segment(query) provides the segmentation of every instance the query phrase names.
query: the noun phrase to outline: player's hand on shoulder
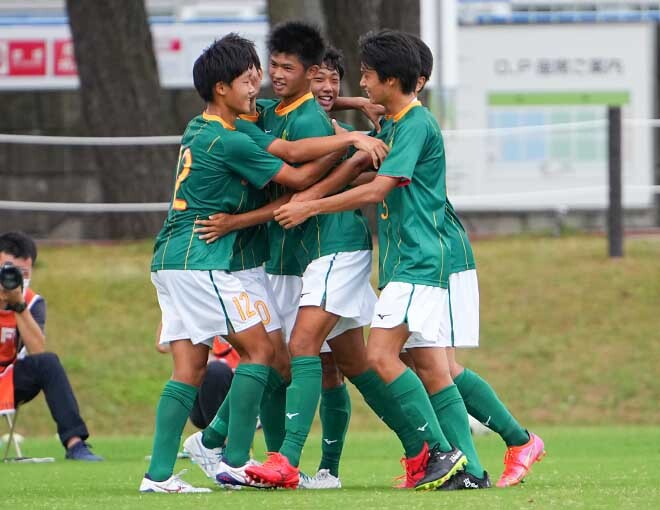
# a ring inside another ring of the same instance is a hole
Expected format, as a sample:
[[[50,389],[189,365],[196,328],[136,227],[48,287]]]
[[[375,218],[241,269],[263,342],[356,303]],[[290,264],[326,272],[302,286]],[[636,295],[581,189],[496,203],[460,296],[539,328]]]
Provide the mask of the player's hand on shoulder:
[[[356,138],[354,145],[356,149],[369,153],[371,157],[373,166],[377,169],[386,157],[389,151],[389,147],[382,140],[357,132],[353,134]]]
[[[199,219],[195,221],[196,227],[194,231],[198,234],[199,239],[204,240],[209,244],[235,230],[235,219],[233,215],[224,213],[217,213],[212,215],[207,219]]]
[[[375,128],[376,132],[380,132],[381,128],[379,120],[385,113],[385,108],[381,105],[373,103],[366,98],[363,99],[361,106],[360,111],[371,121]]]

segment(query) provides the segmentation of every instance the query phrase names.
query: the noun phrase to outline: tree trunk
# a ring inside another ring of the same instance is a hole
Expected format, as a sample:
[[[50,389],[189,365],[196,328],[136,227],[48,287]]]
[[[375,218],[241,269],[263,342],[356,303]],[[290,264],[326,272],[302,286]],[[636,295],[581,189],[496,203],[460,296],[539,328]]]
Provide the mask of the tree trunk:
[[[324,21],[320,3],[320,0],[268,0],[268,14],[271,27],[283,21],[292,20],[303,20],[318,24],[322,30],[324,28],[323,23]]]
[[[326,34],[332,44],[343,51],[346,72],[342,85],[342,95],[363,95],[359,86],[360,76],[360,64],[358,52],[358,40],[360,36],[371,30],[377,30],[383,28],[388,28],[407,31],[419,35],[420,31],[420,13],[419,0],[361,0],[357,2],[353,0],[321,0],[326,23]],[[362,129],[369,129],[368,123],[360,116],[355,116],[350,120],[358,127]]]
[[[89,136],[141,136],[173,133],[174,123],[161,104],[161,91],[151,34],[143,1],[131,0],[114,0],[110,2],[93,2],[77,0],[67,0],[68,16],[74,43],[86,129]],[[99,163],[102,195],[105,202],[156,202],[169,200],[173,184],[173,172],[177,148],[152,146],[122,147],[102,147],[95,150]],[[106,233],[113,238],[130,238],[152,236],[158,231],[163,219],[163,213],[135,213],[131,214],[113,214],[108,218]]]

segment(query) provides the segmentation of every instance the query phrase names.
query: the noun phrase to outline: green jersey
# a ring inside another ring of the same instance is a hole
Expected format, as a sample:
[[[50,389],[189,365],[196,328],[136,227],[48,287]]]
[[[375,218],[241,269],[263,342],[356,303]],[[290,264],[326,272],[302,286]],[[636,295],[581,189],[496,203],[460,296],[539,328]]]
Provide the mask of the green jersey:
[[[275,222],[269,223],[270,259],[266,266],[266,271],[271,274],[301,275],[309,262],[319,257],[333,253],[371,249],[371,237],[367,223],[358,210],[319,216],[312,218],[300,226],[286,231]],[[265,132],[286,140],[294,141],[306,138],[333,135],[334,129],[326,114],[310,92],[286,107],[278,103],[260,103],[264,107],[259,117],[259,124]],[[275,199],[285,192],[285,187],[273,184],[269,188],[271,199]]]
[[[390,151],[377,174],[400,179],[400,185],[390,192],[378,208],[379,248],[379,287],[383,288],[390,282],[402,282],[446,288],[450,266],[450,246],[444,230],[446,203],[445,158],[443,139],[438,124],[430,112],[418,101],[414,101],[391,119],[384,122],[377,136],[390,145]]]
[[[171,269],[198,270],[231,270],[242,266],[249,267],[264,254],[243,252],[237,240],[238,232],[233,232],[209,244],[194,233],[195,220],[205,218],[214,213],[221,212],[234,214],[249,211],[259,204],[258,195],[252,187],[263,188],[281,168],[283,161],[264,151],[248,136],[236,130],[219,117],[204,113],[190,121],[183,136],[179,160],[176,170],[176,181],[172,203],[163,226],[156,239],[151,267],[152,271]]]
[[[446,210],[446,218],[444,224],[451,248],[451,257],[450,274],[476,268],[475,260],[469,239],[463,226],[450,201],[447,199]]]

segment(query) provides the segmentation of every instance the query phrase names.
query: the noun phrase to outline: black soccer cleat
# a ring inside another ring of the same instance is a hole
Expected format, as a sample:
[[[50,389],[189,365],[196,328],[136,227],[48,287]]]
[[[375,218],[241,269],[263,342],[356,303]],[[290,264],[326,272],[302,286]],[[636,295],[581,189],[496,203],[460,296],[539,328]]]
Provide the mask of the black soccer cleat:
[[[415,490],[431,490],[439,487],[464,468],[467,463],[467,459],[461,450],[455,448],[448,452],[443,452],[439,450],[439,445],[435,445],[429,452],[429,458],[424,477],[416,483]]]
[[[478,489],[486,489],[492,487],[488,474],[484,471],[484,478],[478,478],[465,471],[459,472],[439,487],[436,490],[455,490]]]

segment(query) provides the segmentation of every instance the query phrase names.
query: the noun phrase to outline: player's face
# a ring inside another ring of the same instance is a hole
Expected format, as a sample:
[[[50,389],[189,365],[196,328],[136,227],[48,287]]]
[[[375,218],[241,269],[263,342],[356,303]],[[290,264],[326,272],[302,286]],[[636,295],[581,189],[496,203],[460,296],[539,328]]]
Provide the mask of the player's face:
[[[324,65],[322,65],[312,80],[311,85],[311,90],[318,102],[327,113],[331,110],[333,105],[339,94],[340,88],[340,78],[337,70],[330,69]]]
[[[305,94],[309,88],[309,82],[318,69],[318,66],[312,66],[306,71],[301,61],[296,56],[283,53],[274,53],[270,56],[269,65],[269,75],[272,85],[274,93],[282,99],[295,98]]]
[[[381,82],[375,70],[367,68],[363,65],[361,68],[361,76],[360,85],[365,91],[370,101],[371,102],[377,104],[384,104],[387,97],[387,87],[386,82]]]
[[[225,92],[224,96],[226,105],[236,114],[244,114],[250,112],[250,102],[256,93],[250,73],[250,68],[238,77],[234,79],[229,87],[225,87]]]

